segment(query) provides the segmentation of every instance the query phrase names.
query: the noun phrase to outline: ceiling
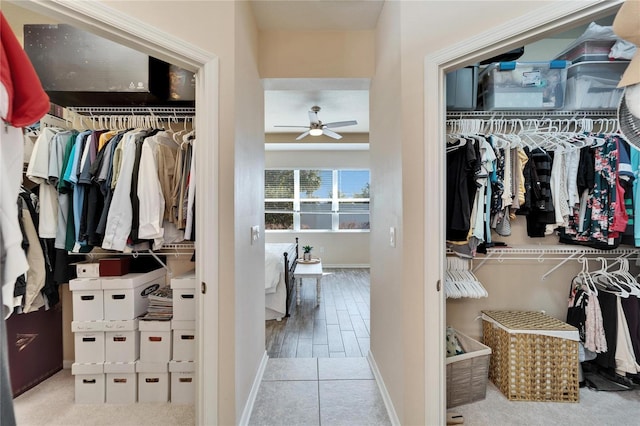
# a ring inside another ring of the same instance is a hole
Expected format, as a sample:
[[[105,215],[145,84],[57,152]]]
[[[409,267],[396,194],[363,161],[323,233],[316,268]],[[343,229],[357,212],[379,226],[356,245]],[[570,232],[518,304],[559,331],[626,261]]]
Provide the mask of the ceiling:
[[[305,131],[309,124],[309,112],[313,106],[319,106],[318,118],[324,123],[339,121],[355,120],[359,123],[356,125],[331,129],[340,134],[357,133],[369,133],[369,79],[266,79],[262,81],[265,89],[265,133],[292,133],[296,135]],[[278,128],[277,125],[284,125],[301,126],[301,128]],[[310,141],[313,137],[304,138]]]
[[[325,123],[339,121],[356,120],[358,125],[331,129],[340,134],[365,134],[369,132],[369,79],[265,79],[263,82],[265,90],[265,134],[291,134],[293,138],[307,129],[303,128],[277,128],[276,125],[309,125],[308,111],[314,106],[320,106],[319,119]],[[289,31],[325,31],[370,30],[375,28],[385,0],[305,0],[255,0],[251,2],[258,28],[264,31],[272,30]],[[303,141],[308,143],[323,139],[308,136]]]

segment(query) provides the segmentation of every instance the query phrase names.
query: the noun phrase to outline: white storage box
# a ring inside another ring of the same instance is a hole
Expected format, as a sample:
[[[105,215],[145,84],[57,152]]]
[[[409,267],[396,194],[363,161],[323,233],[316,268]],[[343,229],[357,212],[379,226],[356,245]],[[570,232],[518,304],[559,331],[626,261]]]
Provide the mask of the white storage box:
[[[151,363],[136,361],[136,371],[138,375],[138,402],[156,402],[165,403],[169,401],[169,382],[168,363]]]
[[[105,362],[117,363],[115,362],[126,363],[135,362],[139,357],[139,342],[138,319],[133,320],[109,321],[104,321],[105,339]]]
[[[186,273],[171,279],[170,285],[172,289],[173,309],[173,320],[195,320],[195,269]]]
[[[170,285],[172,289],[195,289],[195,270],[192,270],[180,275],[172,278]]]
[[[76,274],[78,278],[96,278],[100,277],[99,268],[99,262],[86,261],[88,262],[79,262],[75,264],[76,268]]]
[[[195,361],[195,321],[187,321],[171,320],[171,327],[173,331],[173,336],[172,359],[176,361]]]
[[[135,369],[135,362],[126,363],[105,363],[104,368],[106,384],[106,402],[116,404],[128,404],[135,403],[137,399],[137,375]]]
[[[139,321],[140,339],[140,361],[147,363],[168,363],[171,359],[171,351],[172,347],[171,334],[171,321]]]
[[[72,292],[73,316],[73,320],[78,321],[95,321],[104,319],[104,311],[103,292],[100,279],[92,278],[80,278],[76,279],[72,279],[69,284],[69,288]]]
[[[105,359],[105,334],[103,330],[103,326],[102,321],[86,321],[81,322],[77,321],[72,321],[72,331],[74,334],[75,356],[75,362],[83,364],[90,363],[103,363]]]
[[[565,110],[587,109],[592,110],[609,109],[614,110],[618,108],[623,91],[623,88],[616,88],[621,79],[627,67],[628,62],[619,61],[617,62],[583,62],[572,65],[568,68],[566,93]]]
[[[75,403],[80,404],[102,404],[105,400],[105,377],[102,363],[91,364],[72,363],[72,373],[75,377]]]
[[[132,273],[121,277],[107,278],[102,278],[102,288],[104,292],[104,320],[128,320],[136,318],[146,312],[148,305],[148,294],[166,285],[166,272],[163,268],[147,273]]]
[[[193,362],[187,362],[171,361],[169,364],[169,368],[171,379],[171,402],[178,404],[194,404],[195,400],[195,366]]]
[[[180,288],[172,290],[173,310],[173,319],[178,320],[195,320],[195,289]]]
[[[550,62],[504,62],[491,64],[484,69],[480,76],[482,88],[481,93],[483,110],[547,110],[562,109],[564,105],[567,71],[570,61],[552,61]]]

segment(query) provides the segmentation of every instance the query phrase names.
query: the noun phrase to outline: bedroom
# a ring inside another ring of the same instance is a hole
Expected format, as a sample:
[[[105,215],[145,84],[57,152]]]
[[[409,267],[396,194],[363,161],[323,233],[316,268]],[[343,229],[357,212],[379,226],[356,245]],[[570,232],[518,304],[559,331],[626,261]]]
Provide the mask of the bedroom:
[[[369,349],[369,200],[368,79],[265,79],[265,228],[266,347],[269,357],[365,357]],[[296,304],[296,282],[300,277],[292,278],[288,311],[282,251],[289,249],[289,265],[294,264],[296,240],[298,243],[298,255],[302,264],[302,246],[312,246],[311,257],[322,259],[321,300],[316,300],[317,292],[314,278],[302,278],[300,306]],[[296,140],[305,130],[311,108],[316,105],[321,106],[317,116],[324,124],[352,120],[358,124],[333,128],[342,138],[338,140],[324,136],[307,136]]]

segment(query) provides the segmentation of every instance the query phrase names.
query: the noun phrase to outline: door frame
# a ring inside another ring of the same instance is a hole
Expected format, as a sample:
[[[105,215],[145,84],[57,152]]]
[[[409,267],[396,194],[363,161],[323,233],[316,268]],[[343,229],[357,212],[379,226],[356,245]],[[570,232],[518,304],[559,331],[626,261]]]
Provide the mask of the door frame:
[[[195,215],[197,223],[208,225],[197,227],[197,236],[195,244],[196,258],[196,342],[196,424],[217,424],[218,416],[218,193],[217,186],[208,183],[218,182],[219,116],[219,60],[217,55],[185,41],[144,22],[99,2],[52,0],[5,0],[27,9],[88,31],[196,73],[196,124],[198,135],[198,142],[194,147],[197,174],[196,187],[209,189],[199,192]]]
[[[473,37],[426,56],[424,63],[424,168],[432,173],[425,173],[424,188],[425,193],[424,222],[440,226],[425,226],[424,241],[431,241],[435,247],[445,247],[445,212],[441,209],[429,208],[434,205],[446,206],[446,155],[443,143],[428,143],[434,141],[444,141],[446,113],[445,73],[482,60],[542,38],[549,33],[560,32],[568,26],[575,26],[614,13],[624,0],[586,0],[584,1],[556,2],[552,8],[542,8]],[[424,343],[425,389],[425,424],[446,424],[446,380],[445,347],[446,308],[444,292],[439,290],[444,282],[445,260],[444,250],[438,250],[436,256],[426,257],[424,261],[424,319],[425,339]]]

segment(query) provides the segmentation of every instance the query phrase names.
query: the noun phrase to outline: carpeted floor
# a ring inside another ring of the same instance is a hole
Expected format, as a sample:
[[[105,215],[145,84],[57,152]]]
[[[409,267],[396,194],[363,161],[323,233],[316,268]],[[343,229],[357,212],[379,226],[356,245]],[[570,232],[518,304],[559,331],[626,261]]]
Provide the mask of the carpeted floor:
[[[193,405],[151,403],[119,405],[108,404],[94,405],[83,405],[74,403],[74,379],[69,368],[61,371],[37,386],[14,399],[14,406],[17,424],[21,426],[52,425],[58,426],[87,425],[116,425],[121,426],[158,425],[195,425],[195,411]]]
[[[461,413],[464,417],[464,425],[471,426],[533,425],[598,426],[628,426],[640,424],[640,390],[635,390],[620,392],[599,392],[582,387],[580,391],[580,403],[530,402],[510,401],[489,381],[486,399],[469,404],[451,408],[449,412]]]

